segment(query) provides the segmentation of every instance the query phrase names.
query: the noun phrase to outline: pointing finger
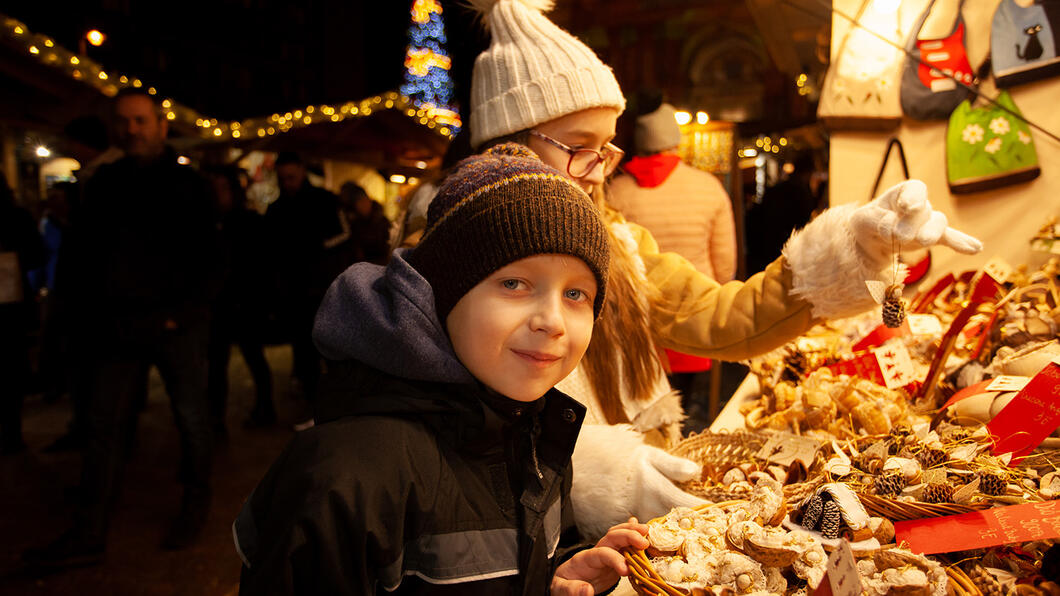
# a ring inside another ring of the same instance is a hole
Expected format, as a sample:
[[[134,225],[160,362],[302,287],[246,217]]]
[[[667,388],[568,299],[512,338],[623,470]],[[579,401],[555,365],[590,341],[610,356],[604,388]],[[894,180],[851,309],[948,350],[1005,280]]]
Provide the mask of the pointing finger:
[[[978,239],[953,228],[947,227],[944,232],[941,239],[941,244],[945,245],[962,254],[975,254],[981,251],[983,247],[982,243]]]

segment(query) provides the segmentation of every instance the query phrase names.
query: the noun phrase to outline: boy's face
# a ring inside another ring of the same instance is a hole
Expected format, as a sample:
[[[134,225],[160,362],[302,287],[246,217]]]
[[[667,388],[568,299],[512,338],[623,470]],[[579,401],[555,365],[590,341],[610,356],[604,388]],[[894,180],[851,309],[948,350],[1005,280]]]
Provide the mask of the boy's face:
[[[561,142],[574,149],[586,148],[599,151],[615,137],[619,111],[613,108],[601,107],[581,110],[533,127],[537,131]],[[568,169],[570,154],[558,147],[546,141],[531,135],[526,143],[540,157],[542,161],[569,176]],[[602,162],[583,177],[574,179],[587,193],[591,193],[593,187],[604,182],[604,168]]]
[[[457,357],[477,379],[493,390],[513,400],[528,402],[538,399],[573,370],[583,355],[590,341],[594,320],[593,305],[597,290],[596,279],[583,260],[567,255],[535,255],[512,263],[498,270],[479,283],[459,300],[447,318],[446,325]]]

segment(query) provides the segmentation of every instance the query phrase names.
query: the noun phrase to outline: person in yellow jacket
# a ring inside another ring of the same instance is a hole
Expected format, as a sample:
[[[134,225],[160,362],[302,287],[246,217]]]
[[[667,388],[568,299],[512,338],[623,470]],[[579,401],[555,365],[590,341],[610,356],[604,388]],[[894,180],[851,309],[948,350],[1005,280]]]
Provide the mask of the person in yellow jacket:
[[[568,174],[594,197],[608,226],[613,255],[606,304],[583,362],[556,387],[586,405],[588,412],[574,452],[572,500],[578,527],[589,537],[602,535],[607,528],[632,516],[648,520],[676,506],[695,506],[703,501],[676,488],[672,480],[687,480],[700,472],[696,463],[671,456],[660,449],[679,439],[680,400],[670,389],[657,354],[661,348],[717,359],[740,360],[775,349],[822,320],[855,314],[875,306],[865,280],[893,281],[896,243],[907,249],[942,244],[969,255],[982,249],[978,240],[948,227],[946,216],[930,207],[925,184],[914,180],[899,184],[864,206],[847,205],[829,209],[789,240],[782,257],[745,282],[717,283],[676,253],[663,253],[647,229],[627,221],[606,203],[604,181],[620,162],[623,152],[611,143],[625,100],[613,73],[586,45],[551,22],[543,13],[552,7],[552,0],[470,0],[491,33],[491,45],[474,61],[469,126],[472,146],[479,150],[508,140],[525,144],[548,164]]]

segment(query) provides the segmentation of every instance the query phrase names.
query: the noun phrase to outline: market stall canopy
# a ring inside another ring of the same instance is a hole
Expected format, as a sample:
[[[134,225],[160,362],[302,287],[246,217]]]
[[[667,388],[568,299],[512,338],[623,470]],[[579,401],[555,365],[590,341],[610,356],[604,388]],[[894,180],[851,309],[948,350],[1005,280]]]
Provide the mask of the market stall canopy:
[[[417,106],[408,97],[392,92],[380,96],[334,106],[310,106],[291,112],[222,125],[207,123],[204,128],[213,130],[206,138],[229,139],[244,150],[259,150],[276,152],[290,150],[309,156],[354,162],[415,176],[424,169],[437,168],[459,121],[453,113],[426,106]]]
[[[394,91],[370,98],[336,105],[311,105],[285,113],[239,121],[225,121],[211,118],[171,98],[161,97],[161,105],[170,124],[171,140],[182,149],[229,143],[249,149],[275,151],[291,149],[310,155],[359,162],[381,168],[416,171],[436,166],[461,122],[455,113],[426,104],[418,104]],[[125,87],[142,88],[154,95],[155,88],[137,78],[107,70],[98,62],[60,47],[51,37],[30,31],[24,23],[0,13],[0,124],[57,135],[78,118],[105,118],[109,113],[108,100]]]

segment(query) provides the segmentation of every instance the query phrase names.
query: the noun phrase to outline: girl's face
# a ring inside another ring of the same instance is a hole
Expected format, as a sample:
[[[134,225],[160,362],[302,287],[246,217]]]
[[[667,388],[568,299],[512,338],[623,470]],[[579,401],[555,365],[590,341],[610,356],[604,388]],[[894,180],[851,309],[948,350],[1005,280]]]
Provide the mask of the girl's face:
[[[615,137],[617,120],[619,113],[617,109],[606,107],[581,110],[535,126],[533,129],[574,149],[590,149],[599,151]],[[534,135],[530,135],[527,144],[544,162],[569,176],[568,167],[570,156],[566,151]],[[592,188],[604,182],[604,165],[600,162],[587,174],[579,178],[573,178],[587,193],[591,193]]]
[[[582,357],[590,341],[594,320],[593,306],[598,285],[593,273],[581,259],[567,255],[543,254],[518,260],[498,270],[476,285],[458,301],[446,319],[446,325],[457,357],[478,380],[491,389],[513,400],[528,402],[538,399],[573,370]]]

